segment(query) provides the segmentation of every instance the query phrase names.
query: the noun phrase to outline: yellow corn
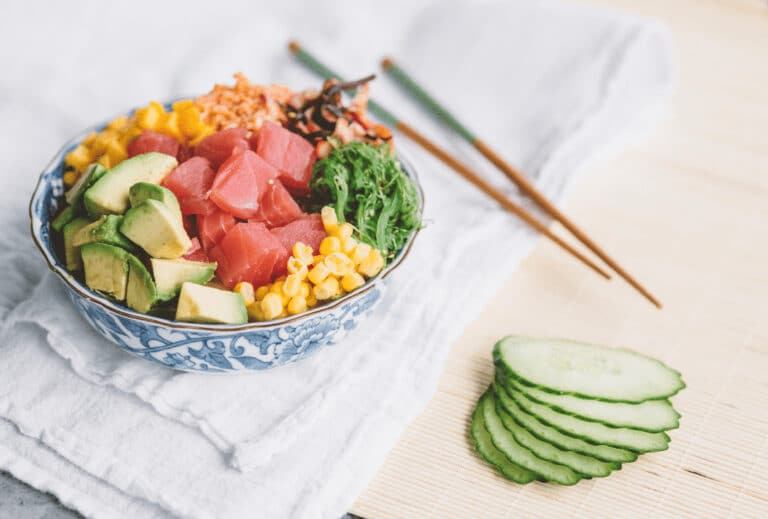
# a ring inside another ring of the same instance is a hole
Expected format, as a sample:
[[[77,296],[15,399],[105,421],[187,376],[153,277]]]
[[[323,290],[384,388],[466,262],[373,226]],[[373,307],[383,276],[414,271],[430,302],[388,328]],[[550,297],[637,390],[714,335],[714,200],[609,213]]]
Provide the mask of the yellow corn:
[[[303,296],[301,297],[307,298],[309,295],[311,291],[311,286],[308,282],[304,281],[300,284],[298,295]]]
[[[354,238],[349,237],[345,239],[341,240],[341,251],[345,254],[351,257],[351,255],[358,243]]]
[[[313,292],[315,296],[318,300],[325,300],[330,299],[340,294],[341,288],[338,280],[334,277],[328,277],[322,282],[314,287]]]
[[[335,210],[330,206],[326,206],[321,209],[321,219],[325,230],[328,235],[332,235],[336,231],[338,227],[338,219]]]
[[[271,288],[267,285],[258,288],[255,293],[255,298],[258,302],[259,301],[263,300],[264,296],[269,293],[270,289]]]
[[[340,277],[354,271],[355,266],[352,260],[342,252],[334,252],[325,257],[324,264],[332,275]]]
[[[360,273],[370,278],[375,276],[380,272],[384,265],[384,261],[380,252],[376,249],[372,249],[368,256],[359,264],[357,268]]]
[[[354,229],[352,225],[348,223],[344,223],[339,225],[336,231],[335,236],[339,238],[342,242],[347,239],[351,237],[354,231]]]
[[[289,274],[283,284],[282,288],[283,294],[291,298],[297,295],[300,289],[302,281],[296,274]]]
[[[68,171],[63,175],[62,180],[65,186],[71,186],[77,181],[78,175],[75,171]]]
[[[283,312],[283,301],[279,294],[273,292],[269,292],[260,303],[265,319],[269,320],[277,318]]]
[[[276,294],[281,298],[282,304],[286,304],[290,298],[285,295],[283,291],[284,279],[278,278],[272,285],[270,289],[270,293]]]
[[[352,253],[351,258],[356,265],[358,265],[364,261],[370,254],[372,250],[372,247],[366,243],[360,242]]]
[[[359,273],[355,272],[350,272],[352,273],[347,274],[342,278],[341,285],[344,291],[351,292],[360,287],[364,285],[365,281],[363,277]]]
[[[317,255],[313,257],[312,260],[311,264],[315,266],[319,264],[324,262],[325,256],[321,255]]]
[[[310,293],[306,298],[308,308],[312,308],[316,306],[318,302],[318,301],[314,293],[315,292],[310,292]]]
[[[240,282],[235,285],[233,291],[238,293],[242,296],[244,301],[247,306],[251,305],[255,300],[255,294],[253,285],[249,282]]]
[[[298,276],[301,280],[306,279],[307,274],[308,270],[307,266],[300,260],[294,257],[288,258],[287,266],[287,270],[290,274],[294,274]]]
[[[313,267],[309,272],[307,277],[313,284],[318,285],[321,283],[329,276],[330,272],[328,268],[324,263],[320,263]]]
[[[247,306],[247,310],[250,320],[261,321],[265,320],[264,312],[260,301],[257,301]]]
[[[287,311],[289,315],[295,315],[303,312],[307,310],[307,301],[303,296],[297,295],[292,297],[287,306]]]
[[[301,242],[298,242],[294,244],[292,252],[294,257],[300,261],[305,265],[308,265],[312,263],[313,256],[313,248]]]
[[[320,254],[324,255],[328,255],[332,253],[337,252],[341,250],[341,243],[338,237],[332,236],[328,236],[323,239],[320,245],[319,250]]]

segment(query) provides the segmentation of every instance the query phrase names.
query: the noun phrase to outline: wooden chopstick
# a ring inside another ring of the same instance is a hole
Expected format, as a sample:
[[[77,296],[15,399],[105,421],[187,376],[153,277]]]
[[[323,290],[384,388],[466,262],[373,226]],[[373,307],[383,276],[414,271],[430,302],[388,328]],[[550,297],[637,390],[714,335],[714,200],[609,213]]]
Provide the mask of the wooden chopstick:
[[[391,112],[373,100],[369,100],[368,107],[372,114],[383,123],[396,129],[453,169],[467,180],[496,201],[505,209],[516,215],[604,278],[610,279],[610,275],[581,253],[552,232],[548,227],[523,208],[512,201],[502,192],[495,188],[472,170],[446,151],[441,148],[415,129],[401,120]],[[297,42],[289,42],[289,48],[298,60],[310,69],[326,79],[334,78],[344,81],[341,77],[299,46]]]
[[[510,179],[517,185],[521,192],[533,199],[538,205],[561,224],[657,308],[661,308],[661,303],[655,297],[616,262],[553,204],[520,172],[507,163],[503,158],[492,150],[489,146],[476,136],[453,115],[430,95],[412,78],[390,58],[385,58],[382,62],[382,67],[385,72],[391,75],[397,84],[410,94],[430,112],[471,144]]]

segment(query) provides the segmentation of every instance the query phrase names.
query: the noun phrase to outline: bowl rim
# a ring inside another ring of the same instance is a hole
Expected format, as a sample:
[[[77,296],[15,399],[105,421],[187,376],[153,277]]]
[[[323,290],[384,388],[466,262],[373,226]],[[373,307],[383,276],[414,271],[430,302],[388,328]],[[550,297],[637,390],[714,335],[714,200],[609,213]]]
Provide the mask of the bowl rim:
[[[80,142],[92,131],[98,131],[106,127],[111,118],[107,120],[89,127],[67,140],[56,153],[40,174],[29,202],[28,209],[31,236],[35,245],[45,260],[49,269],[57,275],[69,289],[82,298],[101,307],[108,312],[154,325],[186,331],[215,331],[228,332],[265,330],[295,324],[328,313],[345,304],[363,297],[383,283],[393,271],[397,269],[409,254],[414,242],[422,227],[417,228],[410,236],[393,261],[376,277],[361,288],[343,296],[334,301],[299,314],[269,321],[231,325],[225,324],[209,324],[178,321],[141,313],[120,305],[90,289],[78,281],[66,269],[54,252],[51,239],[49,238],[50,247],[46,247],[40,235],[41,224],[49,226],[49,237],[52,233],[49,217],[44,223],[34,213],[35,206],[50,182],[45,180],[62,164],[66,153]],[[424,202],[424,193],[415,168],[409,158],[397,149],[397,157],[406,174],[414,181],[419,201],[419,214],[423,218]],[[120,113],[114,117],[132,113],[136,108]],[[171,103],[162,103],[167,106]]]

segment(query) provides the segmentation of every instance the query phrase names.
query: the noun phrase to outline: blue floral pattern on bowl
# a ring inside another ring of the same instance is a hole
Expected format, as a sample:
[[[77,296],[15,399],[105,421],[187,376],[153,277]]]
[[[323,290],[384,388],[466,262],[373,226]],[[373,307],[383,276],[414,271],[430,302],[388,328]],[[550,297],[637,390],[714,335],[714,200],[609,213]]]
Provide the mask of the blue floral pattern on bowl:
[[[101,129],[106,125],[99,125],[84,132],[66,143],[43,172],[32,196],[29,207],[32,238],[51,269],[64,283],[68,297],[87,322],[106,339],[133,355],[177,370],[211,373],[232,373],[250,370],[265,370],[297,361],[326,345],[339,341],[365,317],[370,314],[385,293],[385,284],[389,276],[406,257],[418,232],[413,234],[404,248],[380,276],[360,289],[329,304],[315,308],[303,314],[263,323],[250,323],[242,325],[222,325],[185,323],[135,312],[91,290],[69,273],[55,251],[51,237],[49,220],[62,202],[63,192],[64,156],[91,131]],[[423,208],[423,196],[412,165],[400,156],[405,172],[415,180]]]

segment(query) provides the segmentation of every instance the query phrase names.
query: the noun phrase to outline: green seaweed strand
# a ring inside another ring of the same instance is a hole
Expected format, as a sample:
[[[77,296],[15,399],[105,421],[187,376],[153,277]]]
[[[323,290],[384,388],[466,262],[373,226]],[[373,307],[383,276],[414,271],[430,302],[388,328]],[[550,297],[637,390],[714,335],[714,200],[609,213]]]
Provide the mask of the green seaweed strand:
[[[380,250],[386,259],[390,259],[401,249],[413,231],[420,227],[419,203],[416,189],[412,181],[402,170],[398,161],[387,145],[376,146],[362,142],[353,142],[333,149],[328,157],[317,162],[314,167],[311,184],[313,203],[310,209],[316,211],[327,204],[333,206],[340,222],[352,222],[356,229],[359,239]]]

